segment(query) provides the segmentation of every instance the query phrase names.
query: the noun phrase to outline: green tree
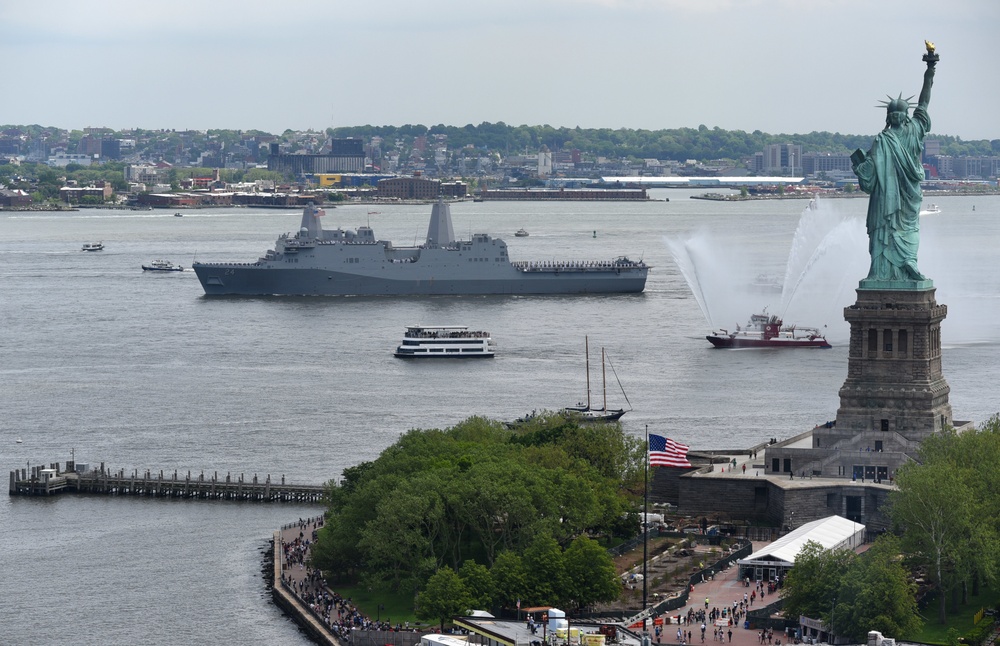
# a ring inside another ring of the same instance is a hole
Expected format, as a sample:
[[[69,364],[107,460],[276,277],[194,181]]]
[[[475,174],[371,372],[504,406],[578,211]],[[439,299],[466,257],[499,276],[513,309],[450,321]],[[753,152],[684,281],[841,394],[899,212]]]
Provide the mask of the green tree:
[[[436,568],[441,566],[441,554],[435,553],[438,545],[435,540],[440,529],[442,516],[444,512],[443,503],[438,494],[439,487],[427,481],[434,479],[434,474],[427,474],[422,484],[418,479],[412,487],[380,500],[376,518],[366,523],[360,534],[359,548],[366,553],[369,568],[388,575],[395,588],[412,572],[412,566],[424,559],[430,559]],[[392,531],[386,531],[384,519],[392,519]]]
[[[579,609],[598,602],[609,602],[618,598],[622,589],[621,583],[617,575],[614,562],[608,552],[595,541],[586,536],[581,536],[573,541],[563,555],[565,578],[566,599],[573,601]]]
[[[899,540],[890,533],[878,538],[872,546],[859,557],[853,560],[844,574],[833,609],[830,625],[836,635],[850,638],[858,643],[866,641],[867,631],[876,630],[899,639],[911,637],[922,625],[915,597],[916,587],[902,563]]]
[[[445,622],[455,616],[468,614],[471,604],[471,599],[467,590],[460,577],[449,567],[445,566],[439,570],[428,580],[426,588],[418,596],[417,601],[416,614],[418,618],[430,620],[435,619],[440,621],[440,627],[443,633]]]
[[[462,580],[470,597],[470,604],[473,609],[488,610],[494,606],[494,591],[495,585],[492,575],[487,567],[472,560],[467,560],[462,566],[458,573]]]
[[[903,548],[916,562],[925,566],[929,577],[938,590],[938,621],[943,624],[947,621],[946,594],[961,578],[960,566],[967,548],[979,541],[976,530],[980,526],[975,522],[973,492],[968,483],[969,477],[962,477],[962,469],[948,460],[955,437],[952,431],[925,439],[921,449],[921,457],[928,460],[922,464],[917,462],[904,465],[898,472],[896,478],[898,489],[890,494],[890,512],[894,525],[901,531]]]
[[[841,586],[841,578],[856,557],[851,550],[828,550],[815,541],[807,541],[795,559],[794,565],[788,573],[782,585],[781,592],[786,616],[795,617],[802,615],[823,620],[828,623]]]
[[[529,591],[528,576],[521,557],[512,551],[504,551],[499,554],[490,569],[490,573],[495,583],[495,600],[500,606],[513,607],[520,599],[526,599]]]
[[[525,551],[522,557],[527,586],[527,595],[521,600],[531,605],[559,605],[567,598],[566,575],[563,559],[563,552],[556,540],[549,535],[543,533],[537,535]]]

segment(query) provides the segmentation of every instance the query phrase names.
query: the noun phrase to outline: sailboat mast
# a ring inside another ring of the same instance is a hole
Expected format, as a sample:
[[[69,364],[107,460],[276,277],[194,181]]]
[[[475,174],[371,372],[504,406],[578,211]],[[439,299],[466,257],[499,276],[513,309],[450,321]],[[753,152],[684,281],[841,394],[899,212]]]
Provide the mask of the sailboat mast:
[[[589,372],[589,338],[585,336],[586,367],[587,383],[587,410],[589,411],[591,408],[591,392]]]
[[[602,346],[602,377],[603,399],[603,409],[605,412],[609,409],[607,407],[606,384],[606,379],[605,356],[605,351]]]

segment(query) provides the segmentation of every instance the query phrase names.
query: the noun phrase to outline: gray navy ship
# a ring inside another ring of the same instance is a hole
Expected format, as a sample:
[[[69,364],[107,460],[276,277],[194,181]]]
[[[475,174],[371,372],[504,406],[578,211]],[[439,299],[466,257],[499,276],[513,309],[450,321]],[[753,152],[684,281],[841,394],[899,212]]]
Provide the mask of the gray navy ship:
[[[433,207],[426,240],[421,246],[396,247],[389,241],[376,240],[372,228],[363,225],[356,230],[323,230],[321,221],[323,210],[311,204],[305,207],[298,232],[279,236],[274,247],[253,263],[194,262],[193,267],[207,295],[436,295],[636,293],[644,290],[649,268],[642,260],[634,261],[624,257],[606,261],[511,261],[505,241],[486,234],[473,234],[468,241],[455,239],[449,205],[440,200]]]

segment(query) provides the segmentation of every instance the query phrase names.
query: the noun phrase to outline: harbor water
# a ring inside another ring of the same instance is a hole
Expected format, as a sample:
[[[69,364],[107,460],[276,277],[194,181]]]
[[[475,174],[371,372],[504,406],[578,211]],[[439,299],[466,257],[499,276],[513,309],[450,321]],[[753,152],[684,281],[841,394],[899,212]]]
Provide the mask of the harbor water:
[[[621,420],[626,433],[641,436],[646,428],[698,448],[738,448],[790,436],[835,418],[847,366],[845,308],[868,269],[864,199],[825,200],[812,210],[803,199],[726,202],[691,199],[692,191],[662,190],[649,203],[456,203],[451,209],[457,237],[483,232],[506,239],[512,260],[609,260],[622,255],[653,265],[644,294],[545,297],[207,298],[193,272],[143,273],[140,265],[161,258],[190,268],[191,261],[253,261],[299,223],[299,210],[209,209],[183,212],[86,210],[69,213],[0,213],[0,405],[0,464],[7,470],[68,459],[130,471],[284,478],[291,483],[320,483],[338,477],[344,468],[373,458],[410,428],[445,428],[475,414],[506,421],[533,411],[573,405],[587,398],[584,339],[589,337],[592,402],[634,409]],[[318,513],[316,506],[101,497],[0,498],[0,644],[97,643],[309,643],[271,603],[260,572],[261,551],[278,526]],[[942,210],[921,219],[920,269],[937,285],[937,300],[950,308],[943,326],[944,368],[956,420],[982,421],[1000,409],[1000,399],[990,381],[1000,357],[1000,280],[995,269],[1000,227],[1000,197],[930,197]],[[407,325],[463,325],[493,333],[497,358],[472,362],[398,360],[391,356]],[[788,322],[825,329],[831,350],[713,350],[704,335],[720,327],[733,329],[764,308]],[[324,228],[370,225],[378,238],[407,246],[424,240],[431,205],[356,205],[327,209]],[[82,253],[82,244],[99,240],[106,250]],[[601,347],[610,359],[602,385]]]

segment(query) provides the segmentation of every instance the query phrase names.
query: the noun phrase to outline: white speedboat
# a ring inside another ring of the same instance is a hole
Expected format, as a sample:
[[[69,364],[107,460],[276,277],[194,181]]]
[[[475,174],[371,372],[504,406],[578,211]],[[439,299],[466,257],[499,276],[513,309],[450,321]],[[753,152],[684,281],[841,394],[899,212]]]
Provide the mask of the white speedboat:
[[[520,228],[519,230],[515,232],[515,237],[527,237],[529,236],[529,232],[527,232],[524,228]]]
[[[931,203],[920,209],[919,215],[923,216],[928,215],[937,214],[941,212],[940,208],[936,203]]]
[[[445,326],[411,325],[406,328],[403,340],[394,353],[396,358],[493,358],[495,353],[495,345],[488,331],[471,331],[465,326]]]
[[[183,266],[173,264],[169,261],[163,260],[155,260],[150,263],[142,265],[142,269],[145,271],[164,272],[179,272],[184,270]]]
[[[91,252],[100,251],[104,250],[103,242],[98,242],[94,243],[84,243],[81,250],[84,251]]]

